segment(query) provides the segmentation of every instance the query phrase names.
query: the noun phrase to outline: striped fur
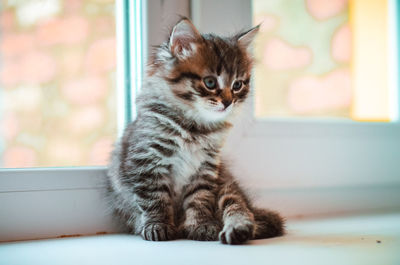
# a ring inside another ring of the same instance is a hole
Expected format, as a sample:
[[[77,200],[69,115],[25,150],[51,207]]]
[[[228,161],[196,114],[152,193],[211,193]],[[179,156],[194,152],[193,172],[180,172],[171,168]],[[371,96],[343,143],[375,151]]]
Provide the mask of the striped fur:
[[[144,239],[157,241],[184,238],[196,240],[217,240],[229,244],[239,244],[248,240],[278,236],[284,234],[283,221],[277,213],[254,208],[230,173],[226,169],[221,161],[220,152],[226,133],[231,126],[230,121],[234,113],[246,98],[250,88],[249,84],[252,62],[248,52],[248,46],[258,29],[254,28],[249,31],[230,38],[223,38],[212,35],[200,35],[188,19],[183,19],[174,28],[169,41],[159,47],[149,67],[149,72],[137,101],[138,115],[136,120],[127,126],[123,136],[115,147],[108,172],[108,196],[114,213],[133,234],[141,235]]]

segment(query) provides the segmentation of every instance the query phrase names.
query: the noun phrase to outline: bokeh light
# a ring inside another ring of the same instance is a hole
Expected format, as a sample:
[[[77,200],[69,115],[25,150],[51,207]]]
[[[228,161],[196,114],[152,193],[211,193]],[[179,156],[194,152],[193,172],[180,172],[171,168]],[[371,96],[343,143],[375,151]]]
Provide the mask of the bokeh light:
[[[93,165],[106,165],[112,146],[117,134],[115,73],[116,65],[115,6],[113,0],[35,0],[13,1],[1,0],[0,21],[0,136],[0,167],[88,166]]]

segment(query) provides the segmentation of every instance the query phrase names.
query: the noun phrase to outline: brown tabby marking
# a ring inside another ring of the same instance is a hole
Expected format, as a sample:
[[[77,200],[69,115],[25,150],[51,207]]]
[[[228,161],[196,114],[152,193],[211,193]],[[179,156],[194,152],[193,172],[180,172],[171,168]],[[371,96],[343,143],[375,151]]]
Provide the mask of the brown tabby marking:
[[[115,214],[131,233],[139,235],[146,240],[158,241],[182,238],[197,240],[219,240],[225,244],[240,244],[252,239],[275,237],[284,234],[284,220],[274,211],[255,208],[223,163],[221,156],[221,150],[227,131],[231,126],[231,117],[249,94],[252,63],[248,48],[257,31],[258,27],[229,38],[223,38],[209,34],[201,35],[188,19],[182,19],[174,28],[168,41],[158,48],[149,66],[148,74],[137,100],[137,119],[128,125],[121,140],[116,144],[108,172],[108,197]]]

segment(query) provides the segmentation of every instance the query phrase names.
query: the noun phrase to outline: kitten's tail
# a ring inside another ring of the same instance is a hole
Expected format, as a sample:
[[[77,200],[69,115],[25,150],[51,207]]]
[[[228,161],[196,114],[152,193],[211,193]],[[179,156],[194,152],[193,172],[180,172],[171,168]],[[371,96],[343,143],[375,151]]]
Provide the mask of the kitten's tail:
[[[281,236],[285,234],[285,230],[284,219],[277,213],[273,211],[258,208],[254,208],[253,211],[254,217],[256,224],[254,239],[261,239],[274,237]]]

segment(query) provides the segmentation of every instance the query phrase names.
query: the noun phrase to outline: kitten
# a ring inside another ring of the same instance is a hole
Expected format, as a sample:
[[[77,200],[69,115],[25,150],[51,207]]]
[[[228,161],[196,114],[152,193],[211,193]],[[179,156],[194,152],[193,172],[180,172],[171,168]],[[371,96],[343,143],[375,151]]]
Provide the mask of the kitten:
[[[149,65],[147,76],[136,103],[138,112],[136,120],[127,126],[122,138],[116,145],[108,173],[109,198],[116,216],[128,227],[131,233],[140,235],[146,240],[158,241],[185,238],[196,240],[219,240],[225,244],[239,244],[251,239],[269,238],[282,235],[284,231],[282,218],[275,212],[255,208],[221,161],[220,151],[230,125],[229,120],[248,95],[252,63],[248,50],[251,43],[259,28],[256,27],[230,38],[222,38],[211,34],[201,35],[187,18],[183,18],[173,29],[168,41],[159,47]]]

